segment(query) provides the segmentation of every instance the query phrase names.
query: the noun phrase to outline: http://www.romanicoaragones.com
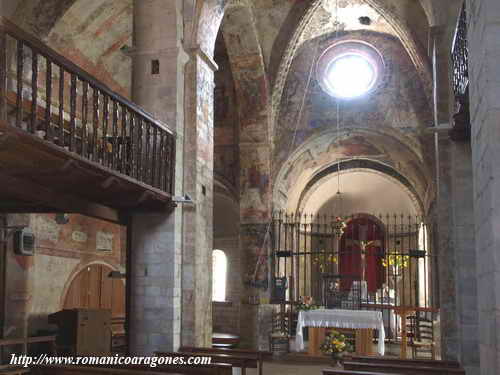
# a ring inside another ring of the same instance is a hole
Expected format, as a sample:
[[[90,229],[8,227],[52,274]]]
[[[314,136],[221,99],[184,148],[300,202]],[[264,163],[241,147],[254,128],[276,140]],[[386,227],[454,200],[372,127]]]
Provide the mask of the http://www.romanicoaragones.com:
[[[123,356],[116,354],[112,356],[49,356],[45,354],[38,356],[32,356],[11,354],[10,365],[26,367],[41,365],[83,365],[87,366],[96,365],[116,366],[127,365],[144,365],[153,368],[164,365],[207,365],[211,363],[211,357],[199,356]]]

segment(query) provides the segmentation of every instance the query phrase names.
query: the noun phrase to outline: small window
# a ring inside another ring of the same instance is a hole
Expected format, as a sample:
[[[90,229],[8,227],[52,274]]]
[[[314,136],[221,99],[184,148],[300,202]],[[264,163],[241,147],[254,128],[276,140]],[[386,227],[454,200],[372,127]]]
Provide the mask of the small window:
[[[222,302],[226,300],[226,289],[227,267],[227,258],[224,252],[220,250],[214,250],[212,254],[213,269],[212,300]]]

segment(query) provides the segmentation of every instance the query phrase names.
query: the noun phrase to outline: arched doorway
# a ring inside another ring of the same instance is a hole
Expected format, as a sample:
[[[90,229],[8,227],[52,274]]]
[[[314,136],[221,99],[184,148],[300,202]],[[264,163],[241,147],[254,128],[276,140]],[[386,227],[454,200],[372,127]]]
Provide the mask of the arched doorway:
[[[108,309],[112,311],[112,318],[125,317],[125,287],[124,282],[120,279],[110,278],[109,274],[114,270],[110,267],[103,264],[91,264],[81,270],[73,279],[65,295],[63,309],[81,308],[92,309]]]

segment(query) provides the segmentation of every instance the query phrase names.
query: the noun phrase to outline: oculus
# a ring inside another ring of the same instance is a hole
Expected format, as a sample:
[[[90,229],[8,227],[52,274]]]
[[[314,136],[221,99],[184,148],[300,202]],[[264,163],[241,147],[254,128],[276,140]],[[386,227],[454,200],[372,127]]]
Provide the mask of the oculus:
[[[317,70],[317,78],[323,90],[333,97],[344,99],[352,99],[360,97],[372,92],[379,86],[384,70],[384,62],[380,53],[373,47],[367,43],[360,41],[342,41],[329,46],[323,53],[318,61]]]

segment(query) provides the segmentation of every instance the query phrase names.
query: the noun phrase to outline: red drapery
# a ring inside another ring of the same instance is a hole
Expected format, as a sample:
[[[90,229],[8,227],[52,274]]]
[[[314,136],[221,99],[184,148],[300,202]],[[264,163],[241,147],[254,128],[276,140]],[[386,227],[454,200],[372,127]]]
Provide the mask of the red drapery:
[[[382,254],[384,250],[384,234],[382,230],[376,222],[369,218],[357,218],[349,221],[340,242],[339,267],[339,273],[346,277],[341,279],[340,286],[341,290],[350,290],[353,279],[363,279],[361,274],[362,268],[361,263],[362,259],[361,255],[362,247],[361,241],[365,241],[366,245],[365,249],[366,267],[365,272],[368,292],[373,293],[380,288],[385,281],[385,273],[382,264]]]

